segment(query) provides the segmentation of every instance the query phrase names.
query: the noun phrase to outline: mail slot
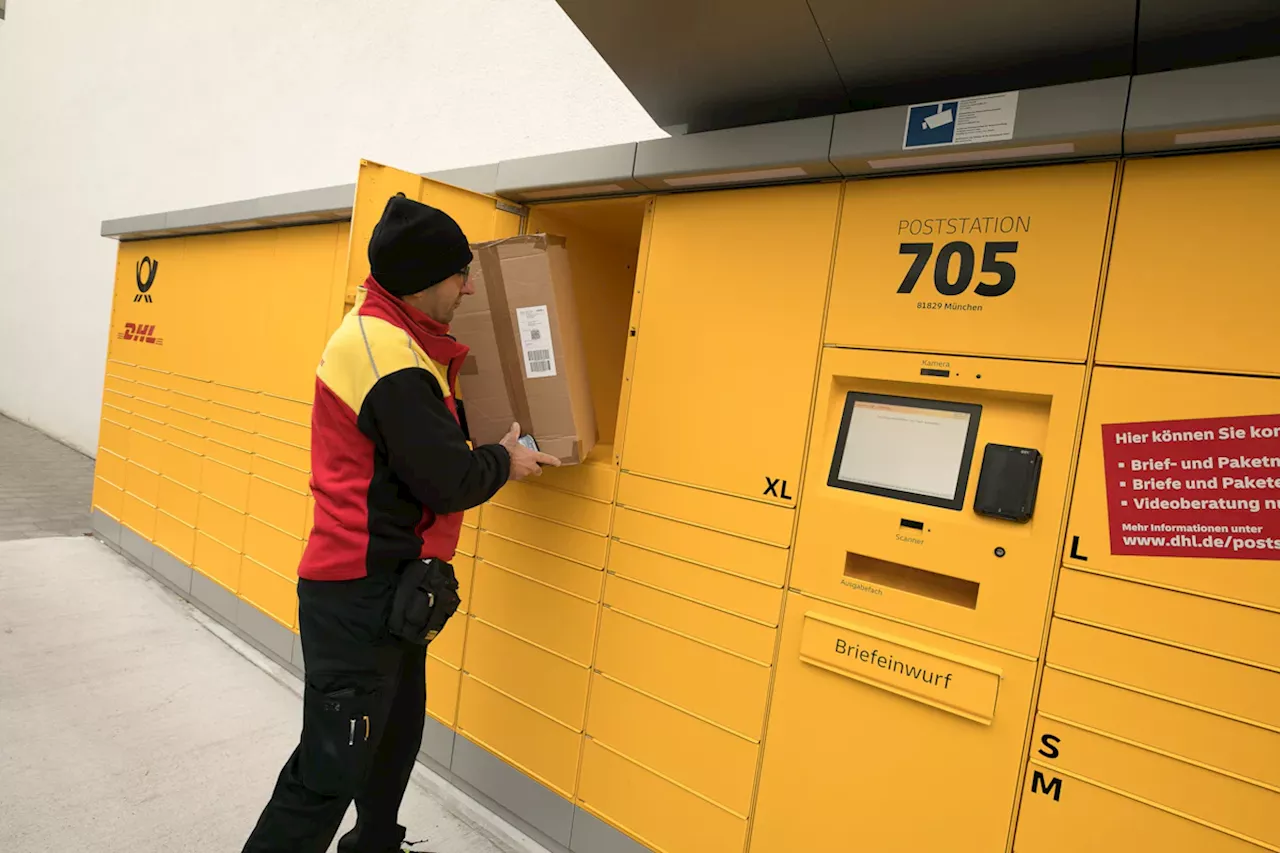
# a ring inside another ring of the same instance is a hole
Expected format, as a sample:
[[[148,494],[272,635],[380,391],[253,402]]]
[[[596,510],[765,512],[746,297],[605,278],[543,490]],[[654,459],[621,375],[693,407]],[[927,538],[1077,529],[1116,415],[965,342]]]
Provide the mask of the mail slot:
[[[788,853],[850,849],[982,853],[1004,849],[1014,804],[1036,666],[1033,660],[993,651],[894,621],[792,593],[788,600],[764,752],[751,853]]]

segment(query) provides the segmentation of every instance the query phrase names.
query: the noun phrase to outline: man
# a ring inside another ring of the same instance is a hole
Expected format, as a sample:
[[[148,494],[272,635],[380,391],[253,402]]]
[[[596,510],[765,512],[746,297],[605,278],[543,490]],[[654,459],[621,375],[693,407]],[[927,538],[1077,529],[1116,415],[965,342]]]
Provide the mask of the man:
[[[315,499],[314,527],[298,570],[299,625],[306,667],[301,742],[281,771],[272,796],[243,850],[247,853],[320,853],[328,848],[353,798],[357,808],[357,825],[338,842],[341,853],[392,853],[401,849],[406,829],[398,824],[398,810],[421,744],[425,706],[425,646],[392,637],[387,628],[400,574],[417,561],[446,574],[458,542],[463,511],[487,501],[507,480],[539,475],[541,465],[559,465],[558,460],[520,445],[517,424],[500,444],[470,448],[456,379],[468,349],[448,335],[448,325],[463,297],[474,292],[467,278],[473,252],[457,223],[441,210],[398,196],[390,199],[368,245],[371,273],[352,309],[328,343],[318,369],[312,420],[312,489]]]

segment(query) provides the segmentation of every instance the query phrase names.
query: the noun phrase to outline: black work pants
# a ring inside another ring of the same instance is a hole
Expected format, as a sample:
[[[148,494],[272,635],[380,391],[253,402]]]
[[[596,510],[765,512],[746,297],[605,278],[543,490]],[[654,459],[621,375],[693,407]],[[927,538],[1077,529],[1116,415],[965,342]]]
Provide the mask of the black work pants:
[[[339,841],[339,853],[391,853],[400,849],[406,829],[398,824],[398,811],[422,741],[425,709],[425,648],[393,640],[386,631],[397,576],[390,574],[347,581],[298,581],[299,623],[305,670],[301,741],[280,772],[273,794],[242,851],[251,853],[324,853],[354,799],[357,810],[357,826]]]

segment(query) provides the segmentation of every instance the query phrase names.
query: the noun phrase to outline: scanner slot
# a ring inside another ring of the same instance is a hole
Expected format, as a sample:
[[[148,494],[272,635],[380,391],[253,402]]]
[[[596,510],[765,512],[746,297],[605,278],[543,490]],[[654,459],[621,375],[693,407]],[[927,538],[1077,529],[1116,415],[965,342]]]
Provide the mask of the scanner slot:
[[[846,554],[844,576],[872,584],[887,587],[969,609],[976,609],[980,585],[976,582],[850,552]]]

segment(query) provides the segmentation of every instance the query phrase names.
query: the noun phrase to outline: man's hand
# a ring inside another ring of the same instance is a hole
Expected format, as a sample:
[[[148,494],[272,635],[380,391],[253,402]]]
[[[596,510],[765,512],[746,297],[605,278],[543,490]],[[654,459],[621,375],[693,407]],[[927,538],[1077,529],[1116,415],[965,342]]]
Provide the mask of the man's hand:
[[[519,442],[520,431],[518,422],[513,424],[509,432],[499,443],[507,450],[510,457],[510,480],[522,480],[527,477],[540,475],[542,465],[557,467],[561,464],[556,457],[540,452],[530,450]]]

